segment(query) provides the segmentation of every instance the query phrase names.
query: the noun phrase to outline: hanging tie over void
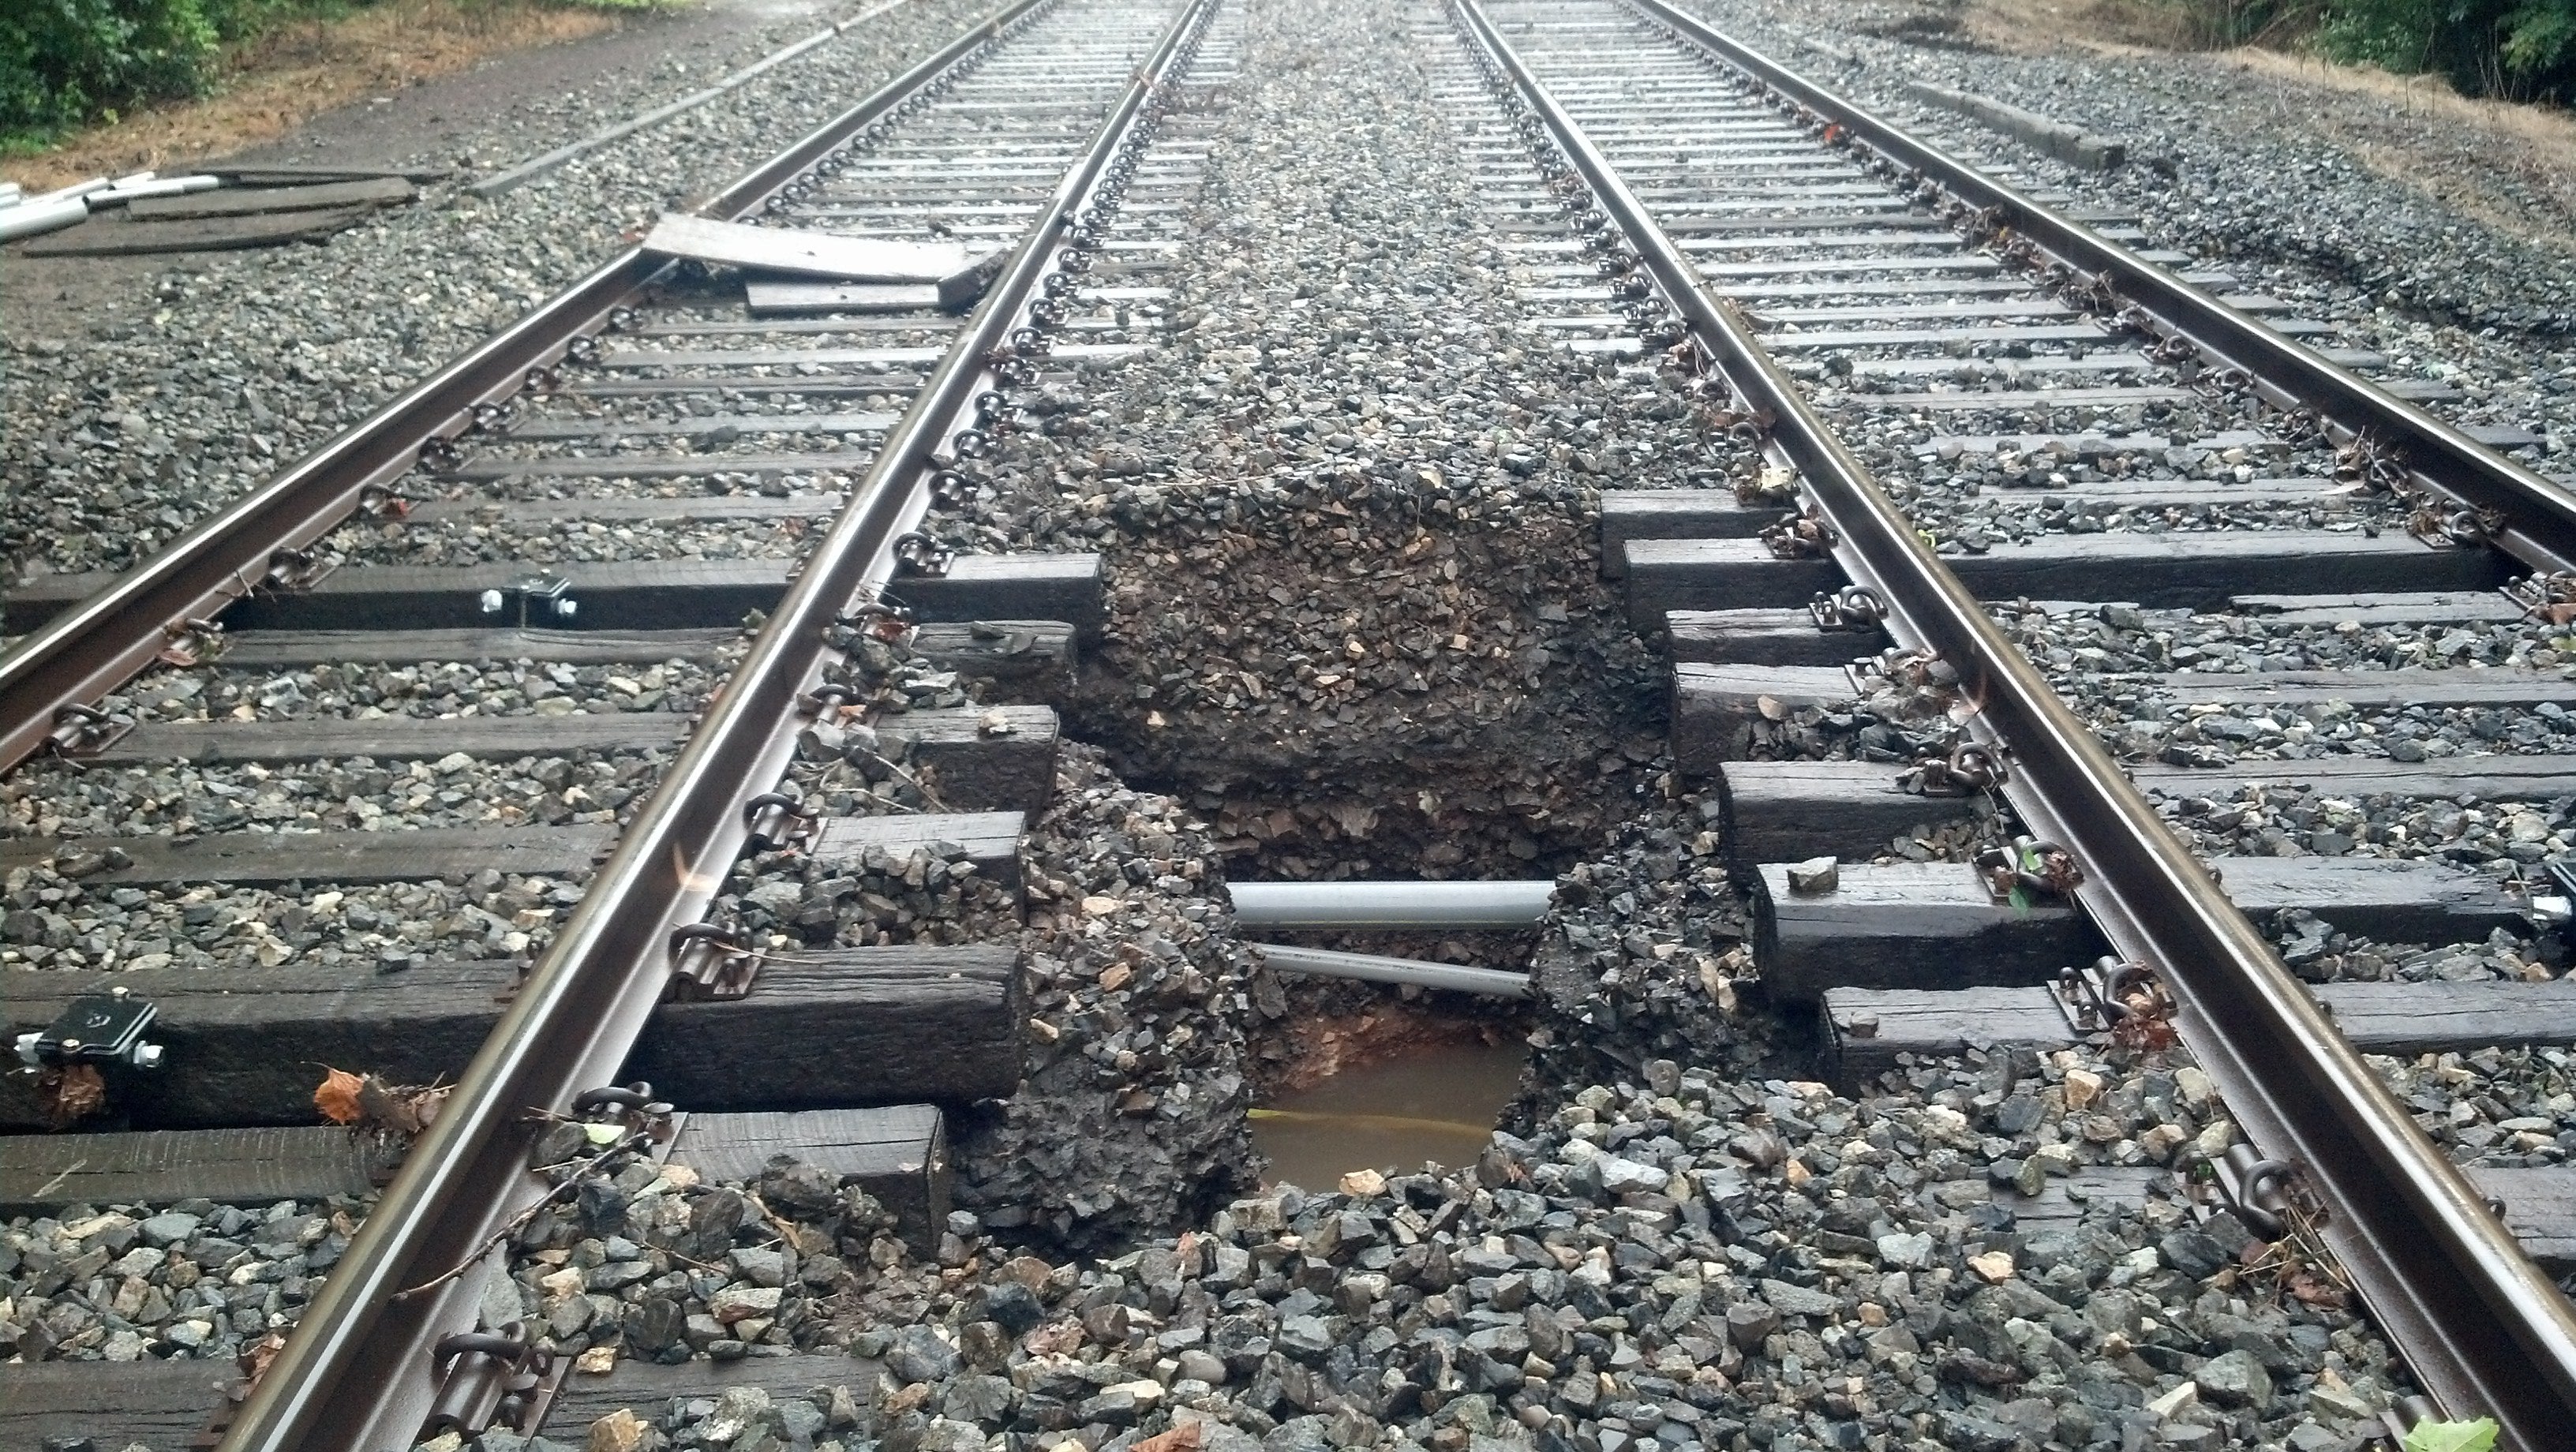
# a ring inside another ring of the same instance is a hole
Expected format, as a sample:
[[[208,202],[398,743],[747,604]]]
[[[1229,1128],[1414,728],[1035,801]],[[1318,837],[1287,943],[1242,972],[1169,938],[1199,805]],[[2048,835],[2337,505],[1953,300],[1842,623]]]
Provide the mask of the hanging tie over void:
[[[1239,882],[1229,884],[1238,927],[1279,929],[1397,929],[1516,930],[1537,927],[1551,904],[1555,884],[1551,879],[1491,881],[1373,881]]]
[[[1533,991],[1528,973],[1430,963],[1407,958],[1255,943],[1273,971],[1417,986],[1491,996],[1530,997]]]

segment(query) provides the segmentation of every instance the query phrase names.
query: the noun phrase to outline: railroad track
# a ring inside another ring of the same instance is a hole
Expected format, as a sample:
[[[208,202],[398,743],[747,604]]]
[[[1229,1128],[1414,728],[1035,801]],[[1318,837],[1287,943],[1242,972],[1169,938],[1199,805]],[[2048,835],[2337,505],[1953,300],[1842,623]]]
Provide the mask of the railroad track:
[[[104,1107],[136,1130],[228,1126],[231,1137],[74,1136],[8,1192],[19,1203],[81,1203],[161,1182],[160,1198],[302,1197],[392,1181],[265,1375],[208,1411],[203,1377],[182,1382],[171,1414],[240,1446],[410,1445],[417,1429],[537,1426],[568,1366],[511,1322],[484,1333],[476,1297],[516,1227],[573,1186],[529,1176],[529,1112],[614,1124],[619,1149],[759,1164],[784,1151],[868,1180],[918,1241],[944,1224],[947,1166],[937,1107],[1010,1092],[1016,1047],[968,1063],[1017,999],[1009,948],[935,952],[946,988],[907,988],[922,953],[831,953],[773,966],[729,866],[746,851],[795,848],[908,900],[1015,872],[1014,839],[1054,788],[1057,697],[1099,612],[1097,557],[987,556],[939,532],[975,484],[973,459],[1011,406],[1147,346],[1199,152],[1188,111],[1230,63],[1208,39],[1222,5],[1024,0],[997,13],[674,226],[715,248],[685,258],[649,239],[128,575],[13,595],[8,740],[26,813],[6,851],[90,927],[82,890],[122,903],[106,932],[28,933],[12,959],[55,970],[9,1007],[45,1075],[13,1083],[21,1127]],[[346,1062],[450,1090],[400,1175],[361,1148],[248,1127],[310,1122],[316,1066]],[[682,1103],[808,1109],[804,1115],[684,1115],[621,1087],[619,1071],[665,1000],[729,1018],[702,1038],[787,1083],[662,1083]],[[722,265],[821,232],[894,253],[844,279]],[[774,1050],[790,1032],[828,1035],[833,1059],[801,1077]],[[820,1005],[913,1000],[852,1040]],[[125,1018],[113,1042],[57,1028],[102,1010]],[[192,980],[195,969],[287,966],[296,978]],[[956,1035],[968,1023],[945,1075],[908,1039]],[[387,790],[413,833],[347,808]],[[208,926],[254,925],[242,953],[203,946]],[[314,1003],[315,988],[366,995],[360,1014]],[[246,1059],[214,1047],[235,1034],[261,1045]],[[823,1106],[896,1104],[852,1118]],[[724,1013],[768,1002],[763,1023]]]
[[[13,594],[0,700],[18,830],[0,858],[50,892],[11,951],[49,984],[9,1006],[57,1073],[4,1104],[22,1130],[65,1108],[60,1013],[112,988],[151,1008],[161,1067],[106,1063],[112,1108],[132,1128],[233,1134],[181,1170],[111,1133],[16,1142],[47,1203],[316,1196],[388,1174],[331,1130],[302,1139],[315,1060],[455,1083],[257,1381],[211,1413],[226,1447],[374,1448],[427,1428],[539,1427],[557,1397],[604,1409],[698,1380],[565,1393],[563,1363],[478,1300],[502,1245],[598,1164],[689,1163],[744,1181],[781,1149],[865,1183],[919,1241],[945,1227],[940,1109],[1012,1091],[1021,969],[989,945],[779,952],[805,893],[763,899],[784,860],[840,865],[856,899],[944,891],[966,920],[959,943],[1008,923],[1018,838],[1055,783],[1054,698],[1104,616],[1099,558],[977,553],[978,467],[990,430],[1042,423],[1069,374],[1149,349],[1204,150],[1188,98],[1228,75],[1228,6],[1041,0],[1010,6],[702,210],[946,251],[984,298],[963,320],[917,282],[795,280],[722,266],[739,234],[679,232],[619,259],[130,575]],[[2076,1045],[2183,1049],[2208,1083],[2186,1116],[2210,1132],[2073,1177],[2094,1200],[2170,1196],[2346,1274],[2429,1398],[2388,1415],[2495,1415],[2512,1447],[2545,1448],[2576,1413],[2576,1319],[2539,1264],[2576,1248],[2576,1185],[2535,1135],[2521,1168],[2453,1163],[2498,1142],[2435,1144],[2375,1056],[2486,1055],[2576,1039],[2576,995],[2499,971],[2491,931],[2554,931],[2546,804],[2574,794],[2554,636],[2576,554],[2576,496],[2439,417],[2437,392],[2366,381],[2384,361],[2329,347],[2179,258],[2134,250],[2129,217],[2063,214],[1822,91],[1660,0],[1456,4],[1415,31],[1513,254],[1534,329],[1581,360],[1681,378],[1708,409],[1712,488],[1603,493],[1602,558],[1638,629],[1671,648],[1673,766],[1715,782],[1766,995],[1823,1023],[1826,1064],[1848,1083],[1971,1052],[2015,1065]],[[1547,884],[1476,894],[1246,894],[1246,926],[1527,929]],[[2466,795],[2528,806],[2428,852],[2412,802]],[[371,1003],[367,1027],[295,990],[188,981],[295,966]],[[2398,958],[2473,964],[2477,981],[2301,981]],[[1378,961],[1335,970],[1512,993],[1509,977]],[[354,802],[381,798],[416,824],[382,832]],[[222,914],[257,927],[213,949],[198,928]],[[255,1021],[268,1051],[253,1063],[220,1046]],[[651,1098],[616,1087],[636,1063],[655,1065]],[[169,1427],[208,1420],[181,1385]]]
[[[1774,996],[1819,1002],[1845,1074],[1870,1075],[1918,1053],[2063,1046],[2094,1032],[2178,1032],[2253,1141],[2213,1167],[2243,1215],[2330,1246],[2434,1398],[2539,1447],[2568,1425],[2576,1325],[2556,1287],[2515,1247],[2512,1177],[2462,1175],[2355,1049],[2404,1054],[2553,1041],[2568,1000],[2551,984],[2336,985],[2312,994],[2256,924],[2292,914],[2403,942],[2482,938],[2494,924],[2469,899],[2547,920],[2558,886],[2537,872],[2475,873],[2383,837],[2371,858],[2242,856],[2256,842],[2194,826],[2243,791],[2342,801],[2486,793],[2544,803],[2560,794],[2541,757],[2458,760],[2410,777],[2404,752],[2310,761],[2306,743],[2354,740],[2354,718],[2537,706],[2566,684],[2519,653],[2506,672],[2285,668],[2279,649],[2249,650],[2255,674],[2117,672],[2094,640],[2183,640],[2168,662],[2213,660],[2188,643],[2402,622],[2430,630],[2553,619],[2576,495],[2493,452],[2353,371],[2386,361],[2316,349],[2207,293],[2230,280],[2175,272],[1921,143],[1658,0],[1540,8],[1460,0],[1456,18],[1509,121],[1470,143],[1500,202],[1528,217],[1535,298],[1582,347],[1698,369],[1746,441],[1727,489],[1604,497],[1604,567],[1624,574],[1633,622],[1672,642],[1676,764],[1723,781],[1735,861],[1755,879],[1758,962]],[[1847,867],[1922,823],[2000,801],[1980,851]],[[2274,710],[2307,723],[2258,766],[2217,745],[2283,740]],[[2128,727],[2141,702],[2192,725]],[[2532,780],[2479,781],[2483,767],[2540,769]],[[2133,783],[2112,753],[2157,758]],[[2453,1014],[2462,1031],[2425,1033],[2424,1018]],[[2250,713],[2275,730],[2224,731]]]

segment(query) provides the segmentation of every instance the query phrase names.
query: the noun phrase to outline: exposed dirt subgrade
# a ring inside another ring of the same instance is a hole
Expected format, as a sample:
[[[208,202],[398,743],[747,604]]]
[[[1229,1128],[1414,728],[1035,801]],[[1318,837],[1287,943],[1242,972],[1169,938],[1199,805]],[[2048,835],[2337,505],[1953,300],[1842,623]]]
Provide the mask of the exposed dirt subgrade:
[[[1252,1040],[1252,1076],[1258,1098],[1302,1092],[1331,1077],[1429,1048],[1461,1044],[1497,1045],[1522,1041],[1528,1032],[1528,1010],[1518,1003],[1457,994],[1280,975],[1289,1011]]]
[[[1371,6],[1346,19],[1368,78],[1349,87],[1251,84],[1228,104],[1212,141],[1191,247],[1170,276],[1172,330],[1149,356],[1047,400],[1046,430],[1005,440],[965,534],[977,548],[1098,549],[1108,560],[1111,623],[1072,720],[1133,781],[1212,792],[1265,847],[1335,819],[1309,857],[1314,876],[1353,856],[1456,876],[1484,850],[1452,809],[1521,818],[1516,863],[1559,863],[1633,802],[1632,779],[1658,750],[1664,683],[1596,570],[1598,490],[1685,482],[1718,466],[1682,395],[1653,381],[1597,376],[1529,335],[1505,285],[1509,264],[1401,41],[1408,14]],[[1312,67],[1329,54],[1321,41],[1273,33],[1279,64]],[[1292,796],[1307,809],[1291,824],[1268,809]]]

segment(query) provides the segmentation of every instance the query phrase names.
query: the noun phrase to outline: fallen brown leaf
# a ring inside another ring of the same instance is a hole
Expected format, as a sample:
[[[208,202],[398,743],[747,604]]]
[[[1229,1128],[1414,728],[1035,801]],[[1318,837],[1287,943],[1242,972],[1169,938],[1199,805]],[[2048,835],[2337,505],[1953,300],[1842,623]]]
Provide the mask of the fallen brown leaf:
[[[104,1078],[95,1066],[77,1063],[48,1070],[39,1078],[37,1087],[51,1128],[62,1129],[104,1108],[107,1096]]]
[[[358,1075],[336,1068],[326,1068],[326,1077],[313,1095],[316,1108],[325,1118],[336,1124],[348,1125],[357,1123],[364,1118],[364,1111],[359,1101],[359,1093],[365,1081]]]
[[[1131,1452],[1192,1452],[1203,1445],[1204,1437],[1204,1424],[1196,1421],[1179,1425],[1131,1444]]]
[[[362,1075],[327,1067],[325,1079],[313,1095],[317,1110],[334,1124],[370,1127],[405,1135],[416,1135],[434,1121],[452,1085],[406,1086],[390,1085],[374,1074]]]

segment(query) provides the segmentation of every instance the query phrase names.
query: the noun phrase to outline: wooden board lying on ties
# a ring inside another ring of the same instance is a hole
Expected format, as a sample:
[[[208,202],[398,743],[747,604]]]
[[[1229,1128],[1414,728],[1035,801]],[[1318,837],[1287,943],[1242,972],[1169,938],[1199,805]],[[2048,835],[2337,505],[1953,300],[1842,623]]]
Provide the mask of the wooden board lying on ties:
[[[940,288],[934,284],[915,284],[749,281],[745,287],[747,308],[753,317],[797,317],[839,313],[896,314],[937,310],[944,306]]]
[[[664,213],[644,238],[641,249],[651,254],[740,268],[747,272],[857,283],[933,285],[940,306],[961,307],[979,296],[1003,254],[956,243],[931,243],[855,237],[717,221],[702,217]]]
[[[0,841],[0,872],[27,866],[47,865],[88,885],[195,882],[267,885],[296,881],[353,884],[419,880],[491,869],[514,875],[581,877],[614,842],[613,827],[583,823],[558,826],[482,826],[393,831],[339,830],[307,833],[225,832],[185,839],[170,837],[25,838]]]
[[[912,608],[918,620],[947,622],[1058,620],[1072,623],[1083,641],[1096,640],[1107,619],[1103,558],[1094,553],[959,554],[941,576],[903,575],[887,583],[885,598]]]
[[[512,962],[446,960],[386,973],[367,962],[262,969],[8,970],[10,989],[0,1011],[11,1035],[44,1026],[73,997],[122,985],[160,1010],[149,1037],[167,1050],[162,1069],[111,1072],[107,1124],[146,1129],[314,1124],[313,1093],[327,1065],[410,1085],[455,1079],[496,1023],[518,970]],[[737,1110],[934,1101],[964,1103],[1011,1094],[1019,1080],[1023,1011],[1014,948],[908,946],[784,951],[763,967],[750,994],[739,1000],[664,1003],[634,1049],[627,1077],[645,1077],[671,1102],[689,1109]],[[48,1127],[27,1078],[0,1075],[0,1128],[25,1132]]]
[[[2361,590],[2473,591],[2502,585],[2513,573],[2508,558],[2492,550],[2435,547],[2411,535],[2286,529],[2257,531],[2123,532],[2045,535],[1971,554],[1944,554],[1941,562],[1982,599],[2116,599],[2151,608],[2219,609],[2238,594],[2263,590],[2317,594]],[[1641,631],[1654,629],[1668,610],[1797,605],[1842,581],[1827,559],[1779,559],[1757,539],[1631,539],[1625,541],[1629,618]]]
[[[410,202],[418,193],[412,182],[400,177],[386,177],[308,185],[223,189],[183,196],[139,199],[128,206],[130,216],[154,220],[203,219],[311,211],[346,206],[387,206]]]
[[[20,245],[20,256],[40,257],[143,255],[182,252],[239,250],[324,239],[359,223],[378,209],[370,204],[309,211],[211,219],[159,221],[100,216]]]
[[[1833,987],[1823,994],[1829,1068],[1838,1087],[1861,1085],[1896,1066],[1897,1056],[1953,1057],[1968,1049],[2023,1048],[2046,1052],[2076,1044],[2077,1037],[2046,987],[1983,987],[1941,992]],[[2576,983],[2561,982],[2352,982],[2311,985],[2346,1037],[2364,1052],[2400,1057],[2492,1047],[2561,1046],[2576,1039]]]
[[[2063,901],[2042,899],[2023,909],[1994,899],[1974,868],[1964,863],[1841,864],[1833,890],[1803,894],[1790,889],[1787,863],[1761,863],[1755,878],[1756,964],[1766,984],[1777,997],[1808,1002],[1833,987],[1940,989],[2041,984],[2065,967],[2086,965],[2106,951],[2089,923]],[[2341,930],[2399,942],[2447,942],[2484,937],[2492,928],[2522,923],[2521,903],[2488,878],[2445,863],[2398,859],[2229,857],[2212,862],[2230,899],[2260,923],[2303,910]]]

